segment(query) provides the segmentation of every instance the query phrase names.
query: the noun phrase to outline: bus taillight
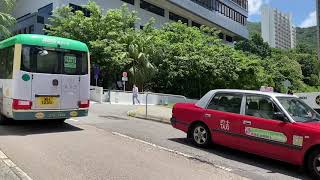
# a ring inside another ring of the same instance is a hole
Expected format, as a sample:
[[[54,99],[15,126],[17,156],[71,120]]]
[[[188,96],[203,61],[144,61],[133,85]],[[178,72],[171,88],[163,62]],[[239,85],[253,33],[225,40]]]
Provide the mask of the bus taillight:
[[[91,101],[87,100],[85,101],[80,101],[79,104],[79,108],[89,108],[90,102]]]
[[[27,110],[31,109],[32,105],[32,101],[28,101],[15,99],[13,101],[12,108],[16,110]]]

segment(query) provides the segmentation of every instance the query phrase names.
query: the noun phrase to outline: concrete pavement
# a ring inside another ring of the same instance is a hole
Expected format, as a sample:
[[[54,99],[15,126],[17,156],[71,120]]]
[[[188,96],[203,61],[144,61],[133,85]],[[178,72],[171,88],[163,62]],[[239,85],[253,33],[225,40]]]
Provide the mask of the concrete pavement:
[[[12,170],[14,169],[11,169],[1,158],[0,163],[0,179],[3,180],[20,180],[19,176]]]
[[[68,120],[66,124],[61,125],[42,121],[28,122],[21,122],[8,126],[0,126],[0,148],[22,169],[34,180],[69,179],[166,179],[170,180],[175,179],[247,179],[240,176],[222,169],[200,161],[185,157],[154,145],[123,136],[114,129],[108,123],[116,124],[131,121],[125,117],[126,113],[131,107],[124,107],[120,106],[116,107],[97,104],[93,106],[90,116],[83,118]],[[113,129],[104,128],[100,128],[103,126],[108,126]],[[14,179],[9,177],[3,179]],[[126,128],[134,128],[129,126]]]
[[[136,107],[138,108],[128,111],[128,115],[132,117],[143,119],[145,119],[160,122],[170,124],[170,120],[172,113],[172,108],[166,107],[167,106],[162,106],[150,105],[152,106],[148,106],[147,113],[148,113],[146,117],[146,107],[144,106]]]
[[[41,122],[23,122],[8,126],[0,126],[0,148],[22,169],[33,179],[183,179],[216,179],[240,179],[245,178],[262,180],[273,179],[277,180],[306,179],[309,178],[295,166],[246,153],[215,145],[209,149],[201,149],[193,146],[186,138],[185,133],[179,131],[166,124],[132,118],[127,116],[128,111],[136,109],[138,106],[130,106],[99,104],[93,104],[88,117],[69,120],[63,125]]]

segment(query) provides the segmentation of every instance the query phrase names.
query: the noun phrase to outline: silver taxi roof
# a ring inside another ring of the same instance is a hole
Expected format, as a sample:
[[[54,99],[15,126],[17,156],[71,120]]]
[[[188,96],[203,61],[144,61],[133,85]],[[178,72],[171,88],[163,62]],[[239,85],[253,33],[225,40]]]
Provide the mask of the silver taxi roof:
[[[297,97],[297,96],[285,94],[270,92],[266,92],[250,90],[246,90],[232,89],[215,89],[217,90],[212,90],[210,91],[199,100],[196,104],[201,107],[205,108],[211,99],[213,95],[214,94],[218,92],[235,93],[252,94],[262,95],[266,95],[274,99],[277,97]]]
[[[264,95],[268,96],[272,98],[277,102],[276,96],[277,97],[293,97],[298,98],[297,96],[293,95],[284,94],[272,92],[266,92],[250,90],[246,90],[230,89],[215,89],[217,90],[212,90],[210,91],[198,101],[196,105],[200,107],[206,108],[207,104],[208,104],[212,97],[215,93],[236,93],[249,94]],[[295,122],[294,121],[292,118],[284,108],[283,108],[281,104],[280,106],[283,112],[285,112],[285,113],[291,122]]]
[[[293,95],[279,93],[273,92],[265,92],[252,90],[248,90],[232,89],[217,89],[215,90],[211,90],[210,93],[215,94],[213,93],[220,92],[228,92],[237,93],[252,94],[265,95],[273,97],[297,97]]]

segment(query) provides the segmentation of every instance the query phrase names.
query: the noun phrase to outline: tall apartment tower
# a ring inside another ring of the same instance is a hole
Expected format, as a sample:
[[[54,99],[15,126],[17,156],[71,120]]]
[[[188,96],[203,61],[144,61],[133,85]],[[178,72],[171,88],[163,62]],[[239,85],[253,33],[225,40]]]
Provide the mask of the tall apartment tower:
[[[318,40],[317,38],[318,46],[318,59],[320,62],[320,0],[316,0],[317,8],[317,31],[318,37],[317,35]]]
[[[278,10],[269,6],[264,6],[263,5],[261,14],[262,14],[261,18],[261,22],[262,36],[265,42],[267,42],[271,47],[276,48],[288,49],[293,48],[296,46],[296,29],[294,25],[293,24],[292,15],[290,14],[285,13],[281,12]]]

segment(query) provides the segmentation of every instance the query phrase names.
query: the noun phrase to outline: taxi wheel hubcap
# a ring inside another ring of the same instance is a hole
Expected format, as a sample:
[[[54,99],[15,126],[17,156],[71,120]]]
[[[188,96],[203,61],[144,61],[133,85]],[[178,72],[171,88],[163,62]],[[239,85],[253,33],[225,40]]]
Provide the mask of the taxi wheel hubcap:
[[[317,174],[320,176],[320,154],[318,154],[315,158],[313,163],[313,167]]]
[[[207,140],[208,137],[207,132],[205,128],[201,126],[199,126],[195,128],[194,131],[193,135],[194,139],[197,142],[195,143],[201,144],[205,144]]]

